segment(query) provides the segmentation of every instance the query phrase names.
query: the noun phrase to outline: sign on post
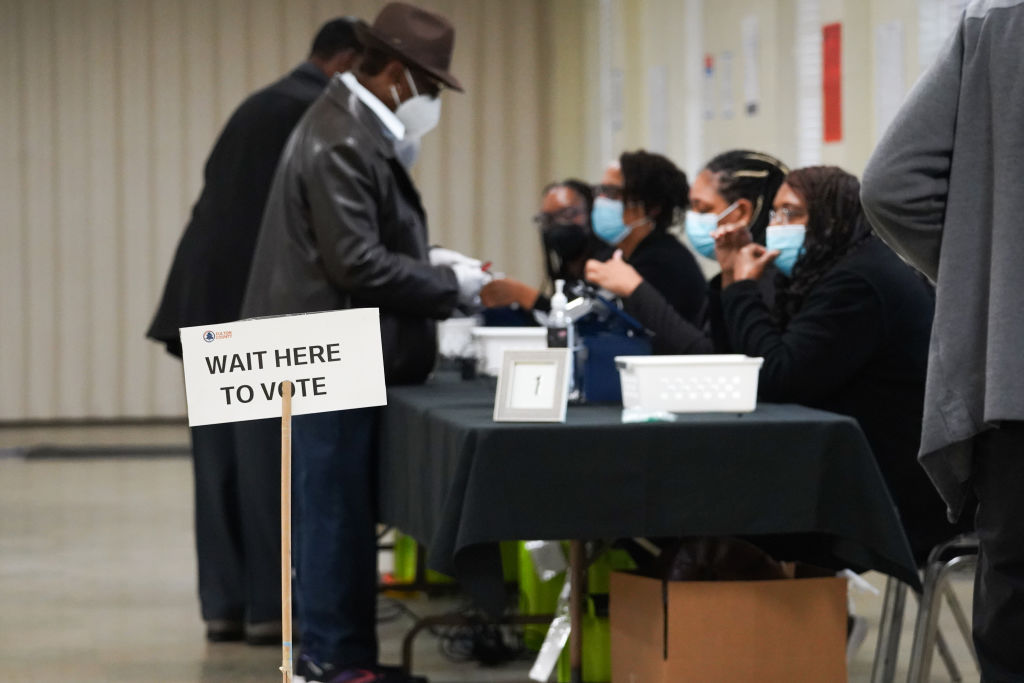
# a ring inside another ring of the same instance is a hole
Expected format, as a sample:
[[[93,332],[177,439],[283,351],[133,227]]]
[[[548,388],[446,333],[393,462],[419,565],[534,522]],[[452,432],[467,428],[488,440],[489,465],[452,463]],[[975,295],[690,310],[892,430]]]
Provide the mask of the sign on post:
[[[378,309],[353,309],[339,311],[252,319],[223,324],[181,328],[186,393],[190,426],[259,419],[281,416],[281,382],[292,382],[292,413],[296,415],[384,405],[386,398]]]
[[[386,405],[386,394],[378,309],[354,309],[349,310],[254,319],[216,325],[180,328],[189,423],[194,426],[276,417],[282,418],[281,493],[282,683],[291,683],[293,671],[291,605],[291,415]]]

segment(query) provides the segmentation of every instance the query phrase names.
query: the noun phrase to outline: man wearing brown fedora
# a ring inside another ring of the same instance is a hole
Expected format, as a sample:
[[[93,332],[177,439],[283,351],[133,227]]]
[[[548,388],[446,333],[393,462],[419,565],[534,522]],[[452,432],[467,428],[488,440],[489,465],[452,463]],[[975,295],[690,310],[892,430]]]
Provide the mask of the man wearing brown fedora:
[[[396,142],[423,135],[438,122],[441,89],[463,90],[449,70],[455,31],[446,18],[406,4],[393,2],[382,9],[372,26],[356,29],[366,51],[358,69],[335,77],[292,134],[278,169],[265,212],[243,308],[246,317],[378,306],[387,383],[421,383],[432,369],[436,355],[435,320],[448,317],[458,303],[474,299],[487,278],[479,262],[444,249],[429,253],[425,214],[415,187],[395,153]],[[379,408],[297,416],[293,422],[296,599],[303,640],[295,677],[308,683],[378,683],[417,680],[379,666],[376,630],[375,437],[379,421]]]

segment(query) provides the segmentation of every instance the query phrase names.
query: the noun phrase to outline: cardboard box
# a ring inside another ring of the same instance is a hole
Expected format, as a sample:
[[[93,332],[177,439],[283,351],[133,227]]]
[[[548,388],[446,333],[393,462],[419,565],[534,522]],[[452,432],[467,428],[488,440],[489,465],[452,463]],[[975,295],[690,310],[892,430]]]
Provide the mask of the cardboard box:
[[[619,572],[612,574],[610,593],[612,683],[678,683],[692,681],[703,683],[776,683],[841,683],[847,680],[845,657],[847,606],[846,579],[822,578],[766,581],[668,582]]]

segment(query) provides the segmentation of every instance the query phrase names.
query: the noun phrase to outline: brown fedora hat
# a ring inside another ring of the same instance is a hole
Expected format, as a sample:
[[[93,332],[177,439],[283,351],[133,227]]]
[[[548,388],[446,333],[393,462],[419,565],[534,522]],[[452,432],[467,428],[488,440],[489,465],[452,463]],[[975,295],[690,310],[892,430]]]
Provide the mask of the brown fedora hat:
[[[393,2],[382,8],[371,27],[364,24],[356,25],[357,36],[365,47],[379,49],[392,54],[403,61],[424,71],[456,91],[463,92],[461,84],[448,70],[450,66],[454,40],[454,28],[448,20],[439,15],[405,3]]]

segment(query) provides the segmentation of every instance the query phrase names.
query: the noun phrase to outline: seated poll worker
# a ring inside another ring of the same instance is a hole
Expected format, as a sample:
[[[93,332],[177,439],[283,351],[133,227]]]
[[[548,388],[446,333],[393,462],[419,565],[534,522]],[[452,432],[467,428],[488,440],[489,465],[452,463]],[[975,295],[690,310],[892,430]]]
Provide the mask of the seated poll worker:
[[[730,274],[723,276],[720,309],[733,352],[764,358],[757,389],[760,400],[797,403],[855,417],[866,436],[897,505],[916,560],[922,561],[932,546],[958,531],[946,521],[945,507],[916,460],[923,412],[925,367],[935,297],[930,286],[875,237],[860,207],[858,179],[836,167],[812,167],[789,172],[775,199],[765,247],[753,242],[735,251]],[[757,284],[769,263],[774,263],[780,274],[773,305],[766,304]],[[665,316],[656,332],[666,341],[680,331],[678,353],[689,347],[690,330]]]
[[[689,191],[690,210],[686,213],[686,234],[691,245],[700,254],[708,258],[716,258],[715,232],[728,229],[728,237],[719,239],[728,250],[755,241],[763,244],[772,201],[788,169],[783,163],[771,155],[745,150],[732,150],[714,157],[696,177]],[[708,288],[708,318],[703,326],[678,315],[676,308],[667,301],[655,283],[649,282],[642,271],[616,255],[606,262],[588,261],[585,272],[587,280],[621,297],[628,311],[649,329],[656,332],[671,325],[671,334],[656,334],[653,343],[654,353],[709,353],[728,350],[722,323],[714,314],[720,309],[715,305],[721,289],[721,274],[712,278]],[[770,282],[761,286],[766,301],[772,301]],[[731,259],[723,258],[718,262],[724,273],[731,269]],[[672,349],[662,345],[665,336]]]
[[[706,305],[706,283],[694,256],[668,229],[678,221],[689,204],[690,188],[685,174],[664,156],[641,151],[624,153],[607,167],[597,188],[591,219],[592,230],[597,237],[616,250],[616,258],[630,264],[673,308],[678,315],[695,325],[702,323]],[[630,301],[626,300],[623,307],[629,314],[634,312]]]
[[[264,215],[243,308],[244,316],[264,316],[367,307],[379,307],[385,373],[388,384],[421,383],[432,369],[436,358],[436,320],[448,317],[459,302],[472,301],[487,278],[479,263],[449,251],[440,251],[444,264],[429,255],[426,217],[416,189],[395,152],[407,128],[423,133],[439,120],[442,88],[462,91],[458,80],[449,72],[455,30],[445,17],[402,3],[390,3],[382,8],[372,26],[356,29],[366,52],[356,70],[336,75],[293,132],[279,164]],[[375,520],[376,435],[381,411],[379,407],[296,416],[293,422],[295,502],[295,575],[302,648],[295,675],[308,683],[418,681],[378,665],[376,618],[377,578]]]
[[[590,217],[593,200],[593,188],[582,181],[570,178],[548,185],[544,190],[540,211],[533,219],[539,231],[545,258],[545,268],[548,281],[545,286],[552,292],[555,279],[566,280],[567,286],[582,279],[584,264],[588,259],[607,255],[608,248],[595,238],[590,227]],[[535,310],[547,313],[550,309],[550,298],[539,289],[513,278],[498,278],[488,283],[482,288],[480,296],[484,306],[491,309],[512,306],[527,312]]]

